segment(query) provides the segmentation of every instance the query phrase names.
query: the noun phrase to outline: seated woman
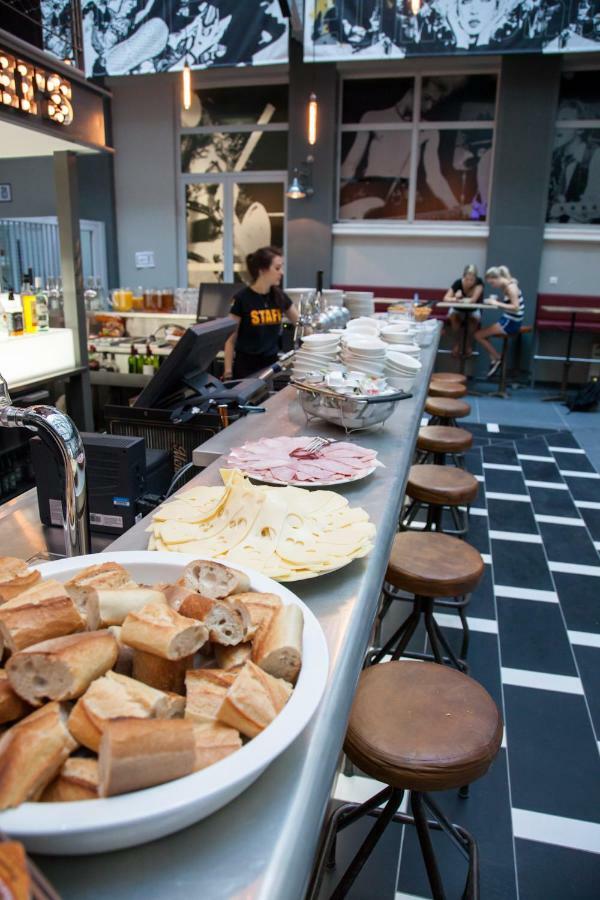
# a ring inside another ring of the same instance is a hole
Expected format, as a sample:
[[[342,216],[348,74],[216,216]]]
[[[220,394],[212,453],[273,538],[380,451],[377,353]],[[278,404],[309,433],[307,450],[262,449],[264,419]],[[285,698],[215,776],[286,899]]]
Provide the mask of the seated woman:
[[[506,266],[491,267],[486,271],[485,278],[490,287],[501,292],[500,299],[493,296],[485,301],[487,305],[500,309],[502,314],[498,322],[486,328],[478,330],[474,336],[489,354],[491,363],[487,378],[492,377],[499,368],[501,361],[501,355],[488,339],[489,337],[519,334],[524,315],[524,300],[518,282],[511,274]]]
[[[462,278],[455,280],[444,296],[444,301],[456,301],[457,307],[463,302],[475,303],[480,302],[483,292],[483,281],[479,278],[476,266],[468,265],[464,269]],[[460,314],[454,307],[449,310],[448,321],[455,338],[455,342],[451,354],[456,357],[461,354],[461,346],[459,335],[464,325],[463,316],[468,316],[466,350],[466,356],[472,355],[473,349],[472,338],[479,325],[480,317],[480,310],[466,310]]]

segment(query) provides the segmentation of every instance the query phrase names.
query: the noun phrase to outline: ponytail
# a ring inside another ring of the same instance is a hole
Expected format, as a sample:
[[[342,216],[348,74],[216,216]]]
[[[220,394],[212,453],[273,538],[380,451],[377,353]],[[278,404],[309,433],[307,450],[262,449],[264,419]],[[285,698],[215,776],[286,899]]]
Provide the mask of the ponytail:
[[[510,280],[513,278],[510,271],[507,266],[501,265],[502,266],[492,267],[488,268],[485,274],[486,279],[491,279],[504,278]]]

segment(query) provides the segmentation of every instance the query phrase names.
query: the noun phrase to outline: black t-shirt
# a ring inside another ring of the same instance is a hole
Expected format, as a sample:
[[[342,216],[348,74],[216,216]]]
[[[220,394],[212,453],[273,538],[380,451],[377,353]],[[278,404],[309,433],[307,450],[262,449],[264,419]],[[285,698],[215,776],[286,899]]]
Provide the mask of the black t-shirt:
[[[272,288],[268,294],[261,294],[246,286],[234,297],[230,312],[241,319],[239,326],[235,349],[240,352],[260,356],[276,356],[278,349],[278,339],[281,331],[282,315],[292,304],[291,299],[281,291],[277,291]]]
[[[455,294],[459,291],[463,294],[464,298],[466,296],[464,290],[462,283],[462,279],[458,278],[451,286],[451,291]],[[471,294],[477,286],[483,286],[483,280],[477,276],[475,284],[471,290]]]

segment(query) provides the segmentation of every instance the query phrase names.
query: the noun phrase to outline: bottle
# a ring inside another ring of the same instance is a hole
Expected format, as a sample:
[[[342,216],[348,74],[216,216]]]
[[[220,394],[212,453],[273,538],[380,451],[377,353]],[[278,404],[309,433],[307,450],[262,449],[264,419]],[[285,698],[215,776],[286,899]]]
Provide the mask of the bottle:
[[[138,370],[137,368],[138,364],[138,359],[137,361],[138,354],[136,348],[132,343],[130,354],[128,358],[128,370],[130,374],[136,374]]]
[[[147,344],[146,353],[143,358],[142,370],[142,374],[147,375],[153,375],[155,370],[153,363],[153,356],[151,352],[150,346],[151,345]]]
[[[49,319],[48,298],[46,294],[42,289],[42,282],[40,277],[35,277],[36,310],[38,329],[41,332],[47,332],[49,329]]]
[[[21,336],[24,331],[23,312],[20,295],[14,293],[12,290],[8,292],[8,297],[5,303],[8,333],[10,337]]]
[[[138,286],[136,290],[132,293],[132,303],[131,307],[133,311],[144,311],[144,290],[142,286]]]
[[[36,297],[29,281],[24,279],[21,291],[21,301],[23,313],[24,332],[28,333],[35,333],[38,328],[36,308]]]
[[[155,372],[159,370],[160,364],[160,357],[156,351],[152,356],[152,361]]]

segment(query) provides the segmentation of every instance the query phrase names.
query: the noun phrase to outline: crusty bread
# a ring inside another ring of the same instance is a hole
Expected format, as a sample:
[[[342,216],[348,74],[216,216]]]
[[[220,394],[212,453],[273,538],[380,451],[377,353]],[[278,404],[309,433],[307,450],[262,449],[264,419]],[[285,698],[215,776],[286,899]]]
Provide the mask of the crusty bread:
[[[73,757],[69,757],[64,763],[55,779],[47,786],[40,798],[40,802],[68,802],[95,799],[98,797],[98,759]]]
[[[217,721],[218,713],[227,692],[235,680],[237,674],[215,669],[198,669],[188,671],[185,679],[186,695],[185,718],[190,720],[197,724],[211,724]]]
[[[12,557],[0,557],[0,603],[6,602],[39,581],[41,577],[39,571],[29,569],[26,563],[22,560]]]
[[[32,882],[28,867],[26,854],[24,846],[19,842],[7,840],[0,843],[0,896],[5,900],[32,900]]]
[[[122,625],[128,613],[139,610],[150,603],[166,603],[166,598],[163,592],[148,587],[138,586],[129,587],[123,586],[122,587],[106,589],[92,588],[88,600],[88,610],[93,607],[92,617],[97,615],[98,627],[104,627],[112,625]]]
[[[204,560],[197,560],[188,564],[185,568],[183,577],[186,585],[203,596],[216,600],[224,598],[231,594],[249,590],[250,582],[248,576],[237,570],[216,562]]]
[[[245,641],[251,624],[249,612],[240,602],[231,602],[227,599],[218,601],[190,592],[181,605],[179,610],[182,615],[202,621],[208,630],[210,640],[224,646],[234,646]]]
[[[195,759],[194,770],[197,771],[207,767],[230,755],[240,749],[242,745],[241,737],[237,730],[218,723],[201,726],[194,725],[193,729],[195,749]]]
[[[111,671],[94,681],[72,709],[68,722],[69,730],[78,743],[98,753],[102,734],[110,720],[122,717],[133,718],[171,718],[183,715],[185,702],[183,696],[175,699],[173,695],[160,691],[127,677]]]
[[[194,654],[208,639],[208,632],[205,626],[196,620],[187,618],[177,613],[166,604],[150,603],[140,610],[128,614],[122,626],[121,638],[123,642],[134,648],[171,660],[180,659]]]
[[[193,655],[176,660],[169,660],[141,650],[133,649],[133,655],[132,674],[135,679],[162,691],[168,691],[184,695],[186,671],[193,666]]]
[[[117,660],[113,668],[115,672],[127,676],[131,676],[133,667],[133,649],[126,644],[122,642],[121,633],[121,626],[112,625],[108,627],[108,631],[114,636],[118,644],[118,655]]]
[[[20,719],[32,711],[31,707],[14,692],[9,682],[7,674],[4,670],[0,670],[0,724]]]
[[[261,625],[273,616],[275,612],[282,604],[280,597],[276,594],[256,592],[245,592],[232,595],[229,600],[242,604],[247,610],[250,616],[252,630],[248,633],[248,639],[252,639]]]
[[[127,570],[118,563],[107,562],[85,568],[65,584],[65,588],[76,604],[81,614],[87,622],[87,627],[91,630],[98,629],[100,622],[97,601],[95,597],[97,590],[125,588],[133,588],[137,586],[131,579]]]
[[[53,702],[34,712],[12,727],[0,740],[0,810],[14,807],[27,800],[36,799],[58,771],[65,760],[77,745],[67,729],[67,711],[60,703]]]
[[[170,607],[179,613],[182,603],[189,597],[195,597],[200,596],[194,591],[188,587],[183,578],[181,578],[176,583],[163,585],[158,585],[159,589],[163,592]]]
[[[192,773],[196,764],[196,753],[193,727],[191,723],[184,720],[167,721],[155,719],[121,718],[108,722],[102,737],[99,754],[99,794],[103,797],[126,793],[170,781]]]
[[[68,595],[39,599],[35,597],[31,603],[22,602],[25,595],[31,593],[27,591],[0,607],[0,633],[6,649],[12,653],[43,641],[80,631],[85,628],[85,623],[74,602]]]
[[[296,681],[301,668],[302,654],[303,616],[300,607],[294,603],[280,606],[271,618],[267,618],[260,627],[252,645],[252,660],[265,671],[277,678],[281,678],[293,685]]]
[[[45,699],[56,700],[75,699],[83,694],[91,682],[113,667],[118,655],[117,641],[110,632],[104,630],[70,635],[42,642],[15,653],[7,662],[6,669],[11,686],[16,693],[33,706],[39,706]]]
[[[2,609],[13,608],[32,603],[37,603],[49,599],[55,599],[59,597],[67,597],[69,596],[63,584],[55,579],[47,579],[43,581],[39,580],[30,587],[20,592],[14,597],[3,604]]]
[[[219,721],[239,731],[246,736],[252,738],[265,729],[284,707],[292,691],[291,685],[280,679],[274,678],[250,661],[243,667],[225,696],[218,713]]]
[[[216,661],[219,668],[229,672],[238,672],[252,656],[252,644],[248,642],[232,647],[223,647],[218,645],[214,645],[214,652]]]

